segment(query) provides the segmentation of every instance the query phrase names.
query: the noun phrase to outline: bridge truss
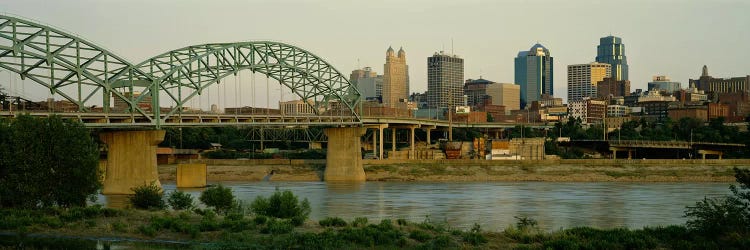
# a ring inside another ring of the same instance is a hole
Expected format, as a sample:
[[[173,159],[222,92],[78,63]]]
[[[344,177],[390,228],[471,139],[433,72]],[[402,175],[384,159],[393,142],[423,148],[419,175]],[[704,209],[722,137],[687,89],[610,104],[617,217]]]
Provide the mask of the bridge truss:
[[[225,77],[234,75],[243,70],[259,73],[276,80],[309,105],[317,115],[349,117],[334,123],[338,125],[360,125],[361,121],[356,109],[360,101],[360,93],[339,71],[319,57],[299,47],[277,42],[263,41],[205,44],[185,47],[160,54],[137,64],[132,64],[113,53],[93,43],[59,29],[21,18],[0,14],[0,68],[18,74],[22,80],[28,79],[45,87],[53,95],[59,95],[76,105],[80,113],[130,114],[131,119],[117,120],[135,126],[181,126],[187,102],[203,93],[208,87],[220,84]],[[127,107],[122,110],[112,110],[113,101],[121,101]],[[98,102],[102,107],[101,111],[92,110]]]

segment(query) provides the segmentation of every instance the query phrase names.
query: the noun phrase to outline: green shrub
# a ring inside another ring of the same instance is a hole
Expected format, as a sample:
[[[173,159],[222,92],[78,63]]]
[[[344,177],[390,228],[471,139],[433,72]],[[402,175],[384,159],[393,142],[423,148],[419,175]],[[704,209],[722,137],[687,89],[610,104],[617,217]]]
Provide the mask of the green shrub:
[[[405,226],[409,224],[409,223],[406,219],[400,218],[398,219],[397,220],[397,224],[400,226]]]
[[[425,242],[431,239],[432,238],[430,234],[424,231],[420,230],[414,230],[410,232],[409,237],[410,238],[416,240],[420,242]]]
[[[195,207],[193,198],[190,194],[185,192],[179,191],[173,191],[169,196],[167,201],[170,207],[175,210],[189,210]]]
[[[463,238],[464,242],[466,242],[476,246],[487,242],[487,240],[481,232],[481,227],[480,225],[475,223],[472,228],[469,232],[464,233]]]
[[[297,197],[292,192],[287,190],[282,192],[277,190],[271,197],[267,198],[260,196],[255,199],[251,205],[251,209],[255,214],[260,215],[278,218],[296,218],[303,221],[308,218],[311,211],[309,201],[306,199],[300,202]]]
[[[517,228],[521,230],[527,230],[534,229],[537,227],[538,223],[535,219],[524,216],[515,216],[513,217],[517,219],[516,226]]]
[[[292,221],[286,220],[272,219],[267,222],[265,228],[261,229],[261,233],[272,234],[283,234],[290,233],[293,231],[294,227],[291,222]]]
[[[127,230],[127,225],[124,223],[117,221],[111,224],[114,231],[117,232],[126,232]]]
[[[156,216],[151,218],[151,222],[149,226],[157,231],[164,229],[169,230],[173,232],[182,233],[190,235],[195,238],[200,230],[200,226],[191,224],[188,220],[190,219],[183,216],[174,217],[167,215],[162,217]]]
[[[202,218],[200,223],[199,226],[200,231],[204,232],[207,231],[215,231],[219,230],[220,226],[217,220],[216,214],[212,211],[210,210],[206,210],[208,211],[203,212]]]
[[[291,218],[290,221],[294,226],[302,226],[304,223],[306,219],[306,218],[300,215],[301,216],[296,216]]]
[[[234,204],[234,196],[230,188],[225,187],[220,184],[209,188],[202,192],[199,198],[200,201],[209,207],[213,207],[218,213],[225,214]]]
[[[338,217],[328,217],[324,219],[319,221],[319,225],[323,226],[324,227],[343,227],[347,225],[346,221]]]
[[[142,225],[138,227],[140,233],[147,236],[152,237],[156,236],[157,230],[153,227],[150,225]]]
[[[255,225],[253,221],[240,216],[226,216],[222,222],[221,225],[222,228],[227,229],[233,232],[240,232],[245,230],[254,229]]]
[[[51,228],[59,228],[63,227],[64,224],[59,218],[55,217],[43,217],[42,222]]]
[[[378,224],[371,224],[364,227],[346,227],[341,229],[338,233],[343,240],[351,242],[358,245],[367,247],[376,246],[397,246],[402,240],[404,236],[400,230],[395,228],[390,220],[383,220]]]
[[[352,223],[353,226],[358,227],[366,226],[368,223],[368,219],[365,217],[356,217]]]
[[[129,199],[130,203],[137,209],[164,209],[166,205],[163,199],[163,194],[161,188],[153,182],[150,184],[144,185],[130,189],[134,191],[134,195],[130,196]]]
[[[96,226],[96,221],[91,219],[88,219],[84,221],[85,225],[90,228]]]
[[[453,240],[448,236],[443,234],[436,236],[430,243],[432,249],[445,249],[454,248],[455,245]]]
[[[253,219],[254,223],[260,225],[264,224],[268,221],[268,217],[260,215],[259,215],[254,218]]]

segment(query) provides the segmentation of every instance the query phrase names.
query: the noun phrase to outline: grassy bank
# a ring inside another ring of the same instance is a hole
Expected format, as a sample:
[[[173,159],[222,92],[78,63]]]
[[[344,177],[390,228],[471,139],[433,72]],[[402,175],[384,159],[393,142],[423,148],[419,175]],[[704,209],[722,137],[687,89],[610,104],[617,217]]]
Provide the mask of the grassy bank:
[[[34,210],[0,210],[0,231],[16,233],[21,235],[38,234],[65,236],[139,239],[148,241],[163,240],[184,242],[193,249],[243,249],[247,248],[302,249],[364,248],[387,249],[397,248],[420,249],[649,249],[710,249],[745,248],[750,245],[750,238],[708,238],[688,230],[682,226],[675,226],[639,229],[613,229],[601,230],[587,227],[568,229],[552,232],[543,232],[535,228],[533,220],[521,217],[518,223],[500,232],[486,232],[477,226],[465,231],[454,229],[444,223],[428,221],[411,222],[400,219],[371,222],[364,218],[347,221],[336,218],[329,218],[319,221],[305,221],[300,227],[287,220],[237,213],[222,216],[209,211],[188,212],[121,210],[96,207],[86,208]]]

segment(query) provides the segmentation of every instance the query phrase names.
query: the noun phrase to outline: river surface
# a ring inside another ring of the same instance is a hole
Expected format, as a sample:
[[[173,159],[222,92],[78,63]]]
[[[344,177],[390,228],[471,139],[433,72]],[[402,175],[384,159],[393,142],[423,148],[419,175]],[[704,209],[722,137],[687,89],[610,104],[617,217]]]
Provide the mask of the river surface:
[[[584,226],[603,228],[625,227],[633,229],[648,226],[682,224],[687,220],[683,216],[686,207],[706,197],[716,197],[729,194],[728,183],[611,183],[529,182],[464,182],[460,183],[390,182],[370,182],[355,184],[344,184],[320,182],[223,182],[222,184],[232,189],[236,197],[248,206],[256,196],[268,196],[276,190],[290,190],[299,197],[308,199],[312,208],[311,219],[318,220],[327,217],[340,217],[350,221],[356,217],[367,217],[372,223],[385,219],[397,219],[402,218],[415,222],[421,222],[427,219],[434,222],[446,222],[451,226],[466,229],[478,222],[485,230],[499,231],[516,222],[515,216],[525,216],[537,220],[541,229],[546,230]],[[100,196],[99,203],[116,206],[121,198]],[[167,193],[175,189],[175,182],[164,182],[163,187]],[[202,189],[185,189],[197,199]]]

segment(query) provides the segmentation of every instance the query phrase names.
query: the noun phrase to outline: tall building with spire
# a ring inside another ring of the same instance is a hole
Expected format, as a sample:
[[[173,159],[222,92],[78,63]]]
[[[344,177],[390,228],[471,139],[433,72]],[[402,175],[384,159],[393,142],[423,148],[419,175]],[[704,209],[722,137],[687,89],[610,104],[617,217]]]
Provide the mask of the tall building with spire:
[[[600,38],[600,43],[597,47],[597,51],[596,62],[611,64],[611,75],[613,79],[617,81],[628,80],[628,68],[627,59],[625,55],[625,46],[622,42],[621,38],[613,36],[609,36]]]
[[[546,95],[553,96],[553,59],[550,54],[550,51],[542,45],[537,43],[527,51],[520,51],[515,59],[515,84],[520,85],[521,103],[521,109],[530,104],[534,101],[538,101],[542,95]]]
[[[405,52],[401,47],[397,54],[393,50],[390,46],[386,53],[386,62],[384,65],[384,71],[382,89],[382,101],[384,106],[389,107],[399,107],[398,103],[409,98],[409,86],[408,67],[406,63]]]

